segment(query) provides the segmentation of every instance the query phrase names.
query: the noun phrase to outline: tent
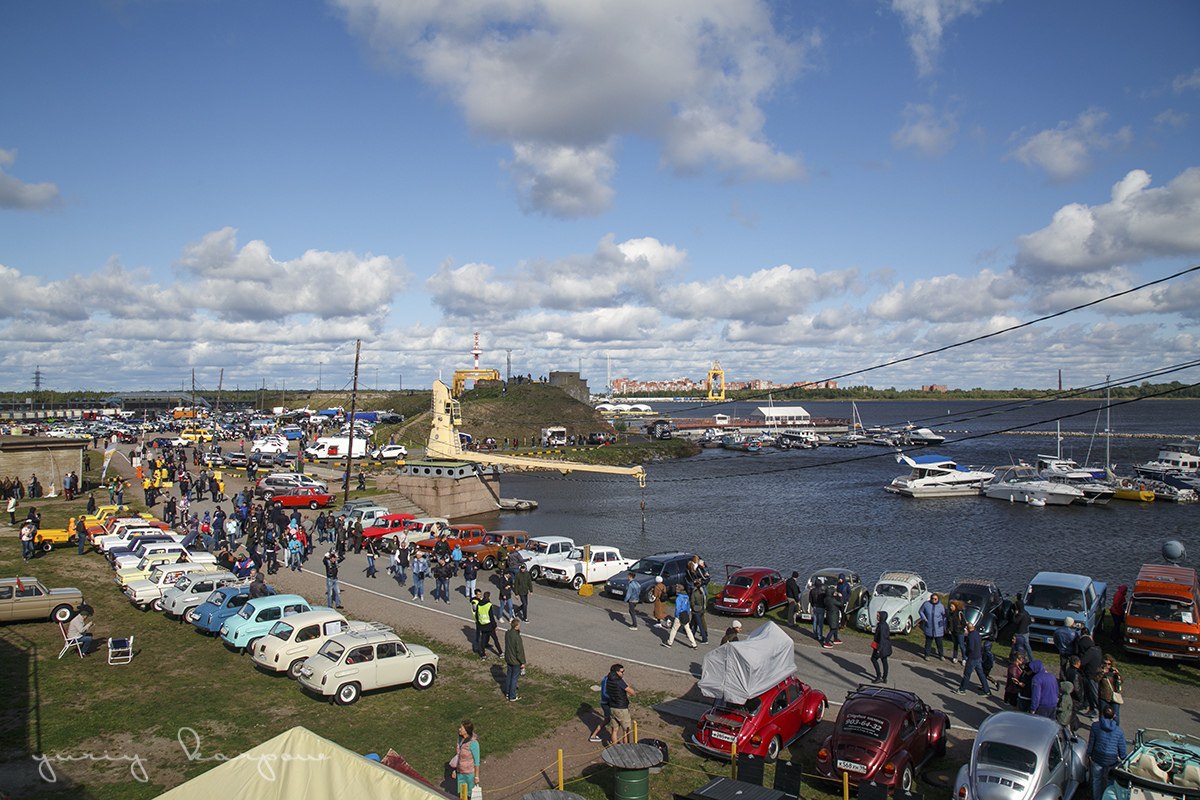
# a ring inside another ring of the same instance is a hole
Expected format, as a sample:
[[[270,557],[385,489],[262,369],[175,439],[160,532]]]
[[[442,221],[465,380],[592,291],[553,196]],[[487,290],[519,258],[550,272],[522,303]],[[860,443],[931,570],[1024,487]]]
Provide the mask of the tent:
[[[301,726],[296,726],[242,754],[231,756],[210,770],[160,795],[158,800],[212,800],[215,796],[225,800],[321,800],[344,797],[366,800],[385,798],[392,800],[446,800],[446,796],[422,783],[315,734]]]
[[[702,674],[698,686],[703,695],[731,704],[741,704],[771,688],[795,672],[794,644],[790,636],[772,622],[767,622],[744,639],[724,644],[707,654],[702,661]]]

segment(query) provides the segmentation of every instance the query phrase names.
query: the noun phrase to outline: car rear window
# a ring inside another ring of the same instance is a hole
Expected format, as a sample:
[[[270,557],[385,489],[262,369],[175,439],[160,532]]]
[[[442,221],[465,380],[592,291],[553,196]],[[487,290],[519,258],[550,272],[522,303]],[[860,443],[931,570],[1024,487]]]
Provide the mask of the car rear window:
[[[291,625],[281,621],[276,623],[269,632],[270,635],[285,641],[289,640],[294,629]]]
[[[344,646],[336,641],[330,640],[323,645],[318,652],[318,655],[327,658],[335,663],[339,663],[345,650]]]
[[[875,716],[856,713],[847,713],[842,721],[841,726],[842,733],[852,735],[865,736],[883,741],[887,738],[889,727],[888,721]]]
[[[977,764],[1013,770],[1032,775],[1037,765],[1037,757],[1033,752],[1024,748],[1007,743],[992,741],[985,741],[979,745],[977,757]]]
[[[735,575],[729,580],[728,585],[732,587],[743,588],[748,588],[752,586],[753,582],[751,577],[743,575]]]

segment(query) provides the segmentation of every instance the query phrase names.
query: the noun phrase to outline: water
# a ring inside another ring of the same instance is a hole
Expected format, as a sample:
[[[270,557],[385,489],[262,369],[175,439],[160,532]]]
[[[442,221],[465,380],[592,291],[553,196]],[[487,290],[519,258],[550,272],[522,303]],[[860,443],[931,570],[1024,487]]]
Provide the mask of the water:
[[[633,479],[610,476],[507,474],[502,479],[503,496],[538,499],[541,508],[533,513],[505,513],[494,526],[570,536],[577,541],[615,545],[631,558],[668,549],[690,549],[703,555],[715,577],[724,575],[726,565],[766,565],[804,575],[819,567],[844,565],[871,582],[886,569],[915,569],[933,586],[947,587],[959,577],[993,577],[1006,593],[1018,592],[1038,570],[1078,571],[1115,584],[1132,581],[1141,563],[1158,562],[1162,543],[1172,538],[1183,542],[1194,562],[1200,558],[1200,504],[1114,502],[1102,507],[1033,507],[983,498],[910,500],[882,490],[893,477],[908,472],[886,449],[862,446],[750,454],[708,449],[694,458],[648,465],[643,529],[642,492]],[[1092,432],[1096,401],[1066,401],[1034,409],[1011,410],[981,419],[972,412],[997,405],[991,401],[859,403],[864,425],[902,424],[908,420],[940,430],[969,431],[949,436],[948,444],[928,450],[967,464],[995,465],[1054,451],[1054,437],[1002,434],[954,442],[964,437],[1079,411],[1088,413],[1062,422],[1064,431]],[[1176,438],[1200,432],[1200,401],[1142,401],[1113,409],[1113,429],[1119,433],[1159,433]],[[1113,438],[1112,457],[1120,473],[1156,455],[1159,441]],[[1104,438],[1065,439],[1063,453],[1085,463],[1091,445],[1091,463],[1103,464]],[[850,417],[850,403],[819,402],[803,404],[815,416]],[[1053,422],[1037,427],[1053,431]]]

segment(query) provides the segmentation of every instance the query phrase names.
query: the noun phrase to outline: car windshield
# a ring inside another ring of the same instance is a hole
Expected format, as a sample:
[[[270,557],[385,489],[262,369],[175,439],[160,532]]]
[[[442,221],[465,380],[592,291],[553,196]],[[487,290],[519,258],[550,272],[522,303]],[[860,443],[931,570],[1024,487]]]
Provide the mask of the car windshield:
[[[546,553],[549,549],[549,545],[544,542],[536,542],[529,545],[527,549],[537,553]]]
[[[986,741],[979,745],[977,753],[977,765],[984,765],[1017,771],[1025,774],[1032,775],[1036,769],[1037,759],[1035,753],[1022,747],[1002,742]]]
[[[269,633],[272,636],[287,642],[290,638],[294,629],[290,624],[281,621],[275,623]]]
[[[874,594],[879,597],[905,598],[908,594],[908,587],[902,584],[890,583],[880,583],[875,586]]]
[[[341,643],[331,640],[323,645],[318,652],[318,656],[323,656],[336,663],[340,661],[345,649]]]
[[[1081,591],[1074,588],[1045,585],[1032,585],[1028,590],[1025,600],[1025,606],[1052,610],[1072,612],[1083,612],[1085,608],[1084,598]]]
[[[754,582],[752,576],[742,575],[735,575],[730,578],[727,585],[731,587],[740,588],[748,588],[752,586]]]
[[[843,734],[868,737],[883,741],[888,737],[889,724],[886,720],[876,716],[858,713],[846,713],[841,722],[841,730]]]
[[[662,569],[662,562],[644,559],[637,562],[628,570],[636,575],[658,575]]]
[[[1194,605],[1190,600],[1183,601],[1162,597],[1143,596],[1135,595],[1127,615],[1137,617],[1184,624],[1194,624],[1196,619]]]

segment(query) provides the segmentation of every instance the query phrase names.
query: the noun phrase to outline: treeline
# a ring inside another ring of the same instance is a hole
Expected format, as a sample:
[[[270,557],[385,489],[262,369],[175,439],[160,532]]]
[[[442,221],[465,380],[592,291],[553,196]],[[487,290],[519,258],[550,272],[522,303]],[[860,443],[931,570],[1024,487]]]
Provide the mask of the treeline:
[[[769,394],[777,400],[932,400],[941,401],[949,399],[971,400],[1020,399],[1054,398],[1065,394],[1084,399],[1103,399],[1105,395],[1104,387],[1080,393],[1068,386],[1062,390],[1017,388],[1009,389],[954,389],[943,392],[933,392],[916,389],[879,388],[863,386],[834,389],[792,389],[771,390]],[[1111,398],[1116,399],[1129,399],[1161,395],[1167,398],[1200,398],[1200,386],[1175,381],[1170,383],[1156,384],[1145,382],[1136,386],[1111,386]],[[769,392],[762,390],[727,391],[727,400],[759,400],[765,398]],[[661,396],[662,392],[621,395],[622,398],[635,398],[639,396]],[[702,399],[707,395],[703,393],[694,393],[695,398]]]

